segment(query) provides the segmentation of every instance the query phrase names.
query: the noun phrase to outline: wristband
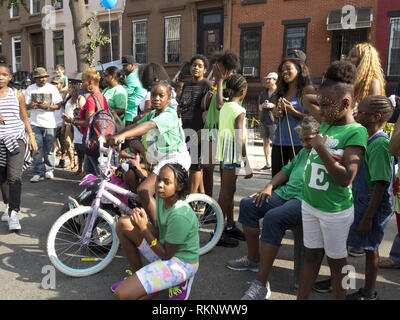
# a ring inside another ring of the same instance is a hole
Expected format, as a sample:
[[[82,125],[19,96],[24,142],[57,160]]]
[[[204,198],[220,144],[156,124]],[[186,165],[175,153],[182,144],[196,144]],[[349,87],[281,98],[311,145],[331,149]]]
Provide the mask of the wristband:
[[[31,132],[27,135],[31,136],[35,136],[35,133],[33,132]]]
[[[157,243],[157,238],[155,238],[151,243],[149,246],[150,248],[156,245]]]

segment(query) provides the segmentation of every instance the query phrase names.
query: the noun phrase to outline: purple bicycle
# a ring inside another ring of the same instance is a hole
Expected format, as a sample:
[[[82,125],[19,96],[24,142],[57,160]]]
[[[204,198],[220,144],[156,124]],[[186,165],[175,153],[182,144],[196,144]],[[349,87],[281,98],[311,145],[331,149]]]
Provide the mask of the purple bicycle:
[[[87,175],[80,184],[86,184],[100,177],[96,194],[91,206],[80,205],[75,199],[69,197],[69,205],[71,209],[59,217],[50,229],[47,241],[47,253],[52,263],[60,272],[73,277],[82,277],[94,274],[102,270],[109,265],[115,256],[119,247],[119,241],[114,227],[120,215],[112,215],[101,207],[103,202],[110,202],[124,214],[130,215],[133,207],[140,203],[139,197],[134,193],[126,189],[114,181],[113,169],[116,169],[111,164],[113,156],[113,149],[103,147],[104,140],[99,138],[100,151],[99,164],[101,175],[98,177]],[[199,221],[200,255],[207,253],[217,244],[223,231],[224,219],[221,208],[215,200],[203,194],[191,194],[186,199],[197,215]],[[123,170],[128,170],[127,166],[122,166]]]

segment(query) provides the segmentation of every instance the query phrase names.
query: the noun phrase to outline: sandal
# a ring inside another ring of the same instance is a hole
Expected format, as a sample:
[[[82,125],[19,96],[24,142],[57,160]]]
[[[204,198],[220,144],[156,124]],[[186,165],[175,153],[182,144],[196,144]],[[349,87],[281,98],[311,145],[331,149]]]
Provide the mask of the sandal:
[[[379,268],[388,269],[400,269],[400,265],[395,263],[395,262],[390,259],[383,259],[385,260],[380,260],[378,266],[379,264]]]

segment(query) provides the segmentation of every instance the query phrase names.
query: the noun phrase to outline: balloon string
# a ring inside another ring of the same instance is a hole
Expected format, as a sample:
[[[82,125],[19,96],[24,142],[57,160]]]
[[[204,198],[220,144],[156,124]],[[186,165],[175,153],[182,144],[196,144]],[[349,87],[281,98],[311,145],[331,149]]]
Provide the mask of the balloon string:
[[[109,19],[109,29],[110,43],[111,59],[111,63],[113,60],[113,53],[112,42],[111,27],[111,22],[110,9],[108,9]]]

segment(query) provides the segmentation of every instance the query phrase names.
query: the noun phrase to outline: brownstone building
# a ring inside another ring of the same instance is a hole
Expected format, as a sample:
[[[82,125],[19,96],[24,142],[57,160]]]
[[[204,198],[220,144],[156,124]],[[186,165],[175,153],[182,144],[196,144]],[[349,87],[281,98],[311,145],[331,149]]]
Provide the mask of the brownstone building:
[[[232,24],[232,48],[241,53],[242,71],[247,77],[249,84],[249,91],[247,99],[248,117],[256,114],[256,100],[261,88],[261,80],[268,72],[275,71],[284,56],[292,49],[302,49],[307,55],[307,62],[314,82],[318,83],[331,61],[337,60],[346,55],[355,43],[368,41],[375,45],[378,0],[240,0],[236,0],[233,5]],[[346,5],[352,5],[354,9],[351,21],[346,21],[347,12],[343,15],[342,8]],[[346,23],[354,23],[352,29],[347,29]]]
[[[127,0],[123,20],[122,32],[123,36],[122,54],[131,54],[135,56],[138,63],[159,62],[166,68],[171,77],[175,75],[182,63],[189,61],[191,57],[197,53],[202,53],[208,56],[214,51],[231,47],[232,0],[171,0],[167,1],[153,0]]]
[[[20,4],[19,8],[12,8],[9,12],[5,4],[0,11],[0,21],[1,55],[5,56],[12,69],[13,72],[22,71],[28,71],[37,66],[43,66],[45,62],[44,43],[44,35],[42,27],[42,16],[41,9],[44,3],[39,0],[28,0],[27,4],[29,11],[28,13]]]

